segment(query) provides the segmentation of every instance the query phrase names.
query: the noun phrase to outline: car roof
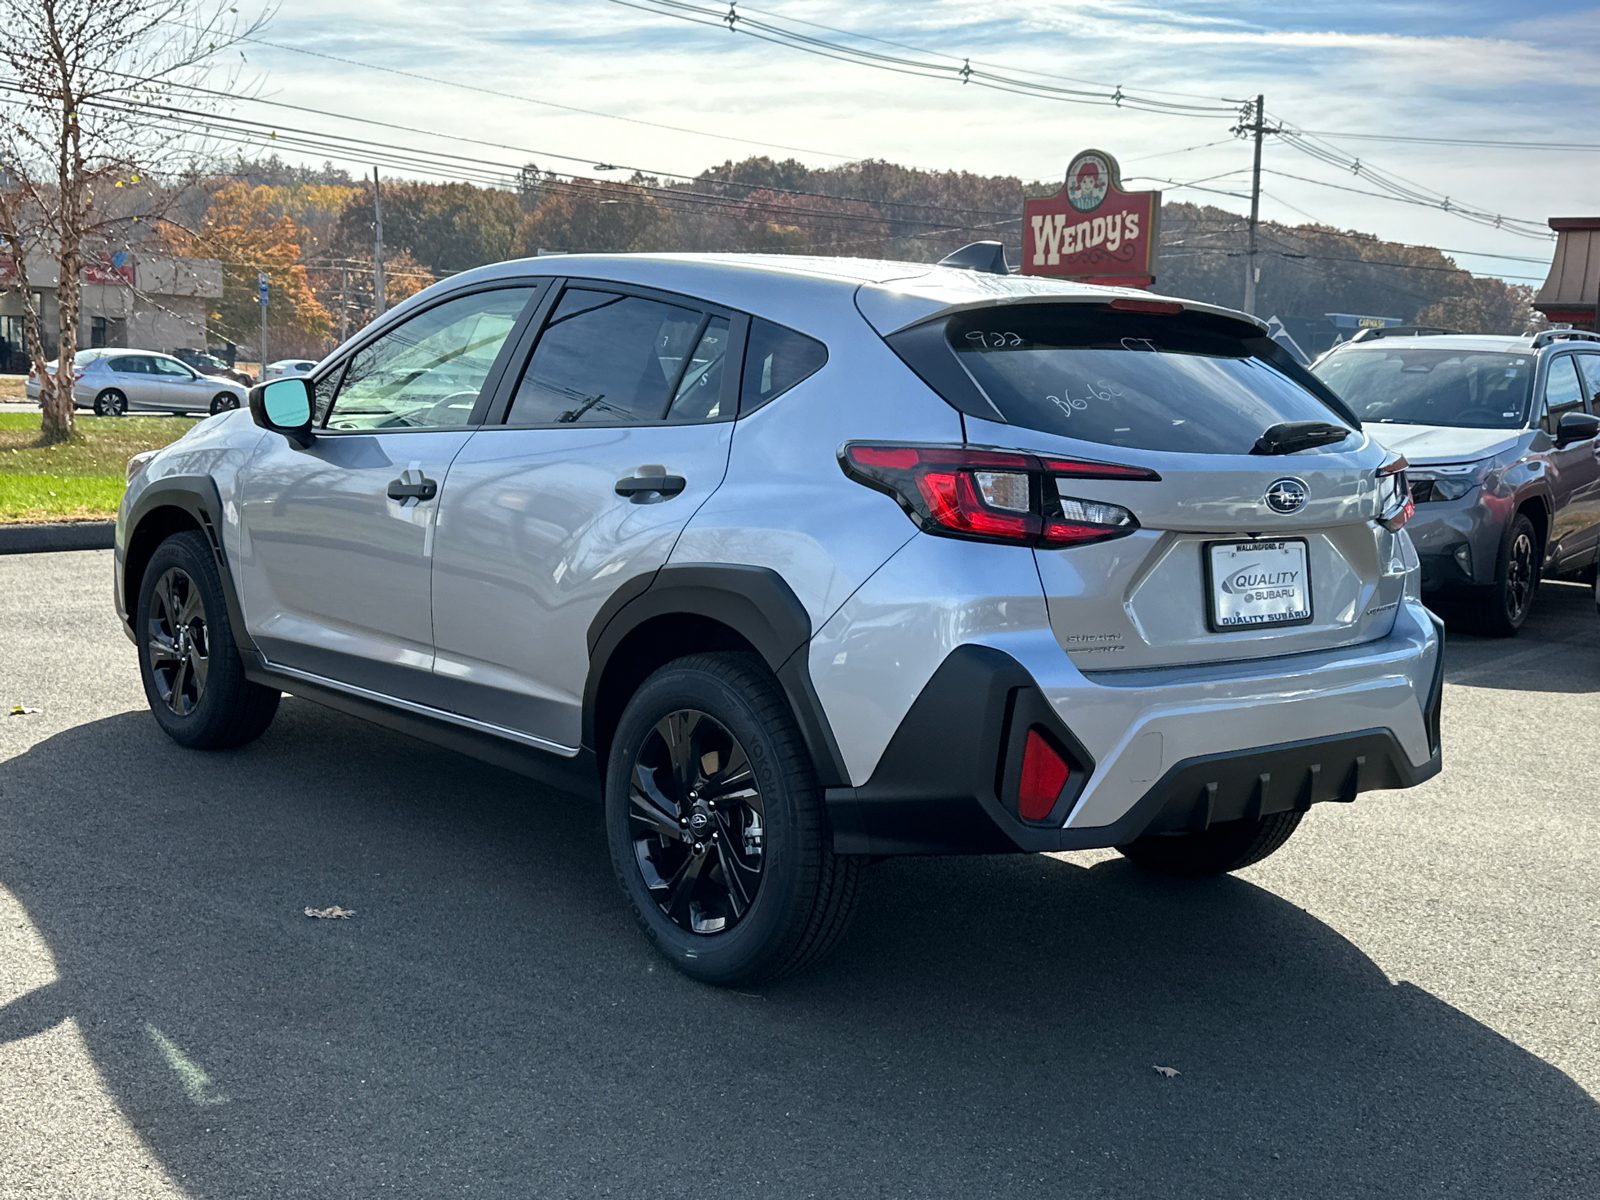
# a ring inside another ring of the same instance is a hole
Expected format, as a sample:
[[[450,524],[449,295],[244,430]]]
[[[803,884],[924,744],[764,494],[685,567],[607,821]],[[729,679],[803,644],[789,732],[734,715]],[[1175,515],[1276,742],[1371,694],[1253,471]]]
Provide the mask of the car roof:
[[[1368,341],[1343,343],[1333,348],[1341,352],[1363,351],[1378,348],[1457,350],[1510,353],[1521,352],[1533,353],[1532,335],[1443,334],[1439,335],[1405,336],[1373,339]]]
[[[834,293],[836,301],[854,304],[883,335],[958,309],[1010,303],[1045,301],[1101,302],[1119,297],[1169,299],[1189,309],[1222,314],[1265,329],[1265,323],[1244,313],[1180,297],[1158,297],[1147,291],[1101,286],[1042,276],[994,274],[918,262],[842,257],[748,254],[651,253],[647,254],[559,254],[492,264],[449,277],[407,300],[399,309],[426,302],[427,298],[477,283],[529,275],[571,276],[678,291],[715,303],[784,320],[785,301]]]

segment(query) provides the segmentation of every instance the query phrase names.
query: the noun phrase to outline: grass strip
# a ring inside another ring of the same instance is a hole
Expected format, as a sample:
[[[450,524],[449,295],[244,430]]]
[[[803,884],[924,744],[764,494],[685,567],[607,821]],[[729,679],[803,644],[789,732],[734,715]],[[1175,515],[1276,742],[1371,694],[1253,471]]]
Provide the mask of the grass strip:
[[[104,520],[113,518],[125,488],[125,479],[121,474],[113,475],[61,477],[37,474],[0,473],[0,524],[55,521]]]
[[[163,416],[143,417],[76,417],[74,435],[69,441],[48,447],[38,445],[40,416],[30,413],[0,413],[0,523],[75,520],[100,520],[113,518],[125,487],[126,462],[132,455],[170,444],[195,424],[193,419]]]

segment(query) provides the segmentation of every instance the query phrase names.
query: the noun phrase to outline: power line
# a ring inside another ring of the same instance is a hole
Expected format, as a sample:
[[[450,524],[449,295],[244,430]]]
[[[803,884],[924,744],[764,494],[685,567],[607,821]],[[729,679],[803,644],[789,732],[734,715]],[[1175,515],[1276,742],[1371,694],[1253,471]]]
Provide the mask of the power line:
[[[1600,151],[1600,143],[1520,141],[1473,138],[1452,138],[1315,130],[1302,130],[1301,132],[1319,137],[1346,140],[1436,145],[1499,149],[1553,151]]]
[[[1160,100],[1154,93],[1127,92],[1119,86],[1108,89],[1065,88],[1018,78],[1018,73],[1002,74],[974,67],[970,59],[963,59],[961,67],[927,60],[935,53],[907,47],[923,59],[884,54],[797,32],[779,25],[746,16],[732,2],[726,11],[677,0],[610,0],[622,6],[702,26],[728,28],[731,32],[827,58],[900,74],[942,80],[1055,101],[1160,113],[1171,116],[1212,117],[1234,114],[1234,102],[1219,99],[1203,105]],[[935,57],[953,60],[953,56],[941,54]]]
[[[859,161],[859,156],[775,143],[657,122],[564,104],[516,93],[512,93],[362,61],[311,49],[251,37],[239,39],[257,45],[468,91],[594,117],[630,123],[657,129],[795,153],[810,154],[847,161]]]

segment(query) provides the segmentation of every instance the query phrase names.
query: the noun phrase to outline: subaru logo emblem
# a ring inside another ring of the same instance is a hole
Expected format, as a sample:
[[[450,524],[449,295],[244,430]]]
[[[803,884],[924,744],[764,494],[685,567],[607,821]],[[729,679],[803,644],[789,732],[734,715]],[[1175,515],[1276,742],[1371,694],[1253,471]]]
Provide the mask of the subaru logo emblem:
[[[1264,498],[1268,506],[1273,512],[1284,515],[1292,514],[1303,508],[1308,499],[1308,487],[1303,481],[1292,477],[1285,477],[1273,481],[1266,490]]]

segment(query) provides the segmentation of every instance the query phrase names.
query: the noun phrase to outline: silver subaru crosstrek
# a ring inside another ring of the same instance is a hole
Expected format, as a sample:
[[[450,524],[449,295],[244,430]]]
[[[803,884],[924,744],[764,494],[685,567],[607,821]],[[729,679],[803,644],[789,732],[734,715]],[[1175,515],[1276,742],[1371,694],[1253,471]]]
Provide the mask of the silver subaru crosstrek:
[[[1241,313],[1141,293],[923,264],[750,256],[573,256],[498,264],[455,276],[407,300],[302,377],[254,388],[249,411],[214,416],[165,449],[134,458],[116,530],[115,588],[156,721],[178,743],[233,747],[261,735],[287,691],[602,799],[617,880],[650,942],[689,975],[722,984],[770,978],[814,961],[845,929],[864,866],[878,856],[1116,848],[1145,869],[1191,877],[1240,869],[1281,847],[1313,804],[1419,783],[1440,770],[1441,633],[1420,600],[1404,462],[1374,444],[1341,402]]]

